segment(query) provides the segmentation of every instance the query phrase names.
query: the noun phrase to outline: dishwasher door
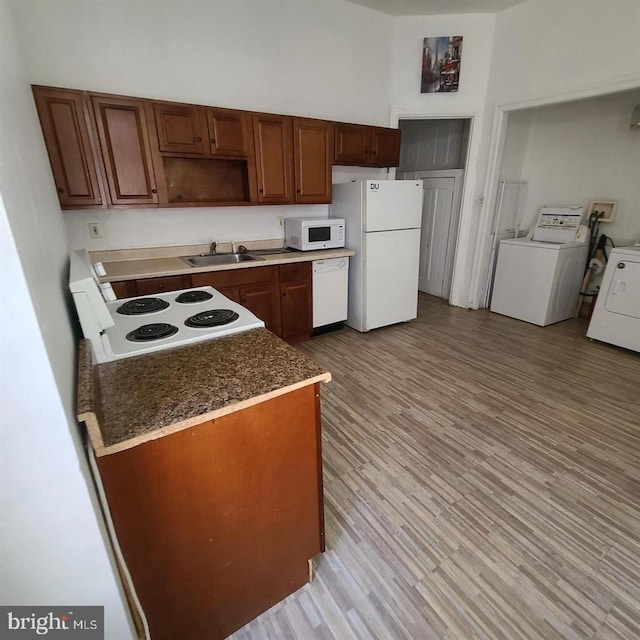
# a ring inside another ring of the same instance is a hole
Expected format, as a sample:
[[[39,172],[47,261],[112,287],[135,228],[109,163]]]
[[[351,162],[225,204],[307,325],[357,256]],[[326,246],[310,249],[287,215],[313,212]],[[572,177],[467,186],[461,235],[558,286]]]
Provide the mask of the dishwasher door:
[[[312,262],[313,310],[313,329],[345,321],[347,317],[348,293],[348,274],[349,258],[334,258],[323,260],[316,260]]]

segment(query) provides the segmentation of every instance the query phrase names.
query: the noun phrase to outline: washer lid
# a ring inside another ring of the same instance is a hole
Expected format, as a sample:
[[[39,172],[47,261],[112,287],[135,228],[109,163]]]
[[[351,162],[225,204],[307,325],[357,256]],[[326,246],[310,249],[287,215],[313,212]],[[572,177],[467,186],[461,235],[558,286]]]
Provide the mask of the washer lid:
[[[579,242],[577,241],[565,243],[560,243],[536,241],[524,238],[514,239],[501,240],[500,244],[506,244],[518,246],[525,246],[529,248],[560,250],[584,246],[587,242]]]

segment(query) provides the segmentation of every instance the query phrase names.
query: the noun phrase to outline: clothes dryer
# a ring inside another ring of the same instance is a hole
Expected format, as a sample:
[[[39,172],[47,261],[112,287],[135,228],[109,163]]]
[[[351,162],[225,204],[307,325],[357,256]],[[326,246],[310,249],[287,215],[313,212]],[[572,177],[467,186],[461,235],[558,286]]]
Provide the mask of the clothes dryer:
[[[587,333],[587,337],[640,352],[640,245],[613,249],[610,254]]]

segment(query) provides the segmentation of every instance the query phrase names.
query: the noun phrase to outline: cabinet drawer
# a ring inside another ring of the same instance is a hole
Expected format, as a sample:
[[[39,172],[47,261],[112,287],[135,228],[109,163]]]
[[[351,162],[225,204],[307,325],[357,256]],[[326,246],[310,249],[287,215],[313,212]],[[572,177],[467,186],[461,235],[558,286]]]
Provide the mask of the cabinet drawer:
[[[211,286],[215,288],[236,286],[254,284],[264,282],[273,282],[275,279],[275,267],[253,267],[251,268],[235,269],[231,270],[192,274],[191,279],[193,286]]]
[[[136,285],[135,281],[123,281],[119,282],[112,282],[111,286],[117,298],[120,299],[132,297],[136,297],[137,293]]]
[[[280,282],[289,282],[299,280],[311,279],[311,262],[302,262],[300,263],[296,263],[285,265],[280,265],[279,270],[279,276]]]
[[[168,276],[159,278],[141,279],[136,281],[136,285],[137,295],[148,295],[156,293],[167,292],[188,288],[192,285],[189,276]]]

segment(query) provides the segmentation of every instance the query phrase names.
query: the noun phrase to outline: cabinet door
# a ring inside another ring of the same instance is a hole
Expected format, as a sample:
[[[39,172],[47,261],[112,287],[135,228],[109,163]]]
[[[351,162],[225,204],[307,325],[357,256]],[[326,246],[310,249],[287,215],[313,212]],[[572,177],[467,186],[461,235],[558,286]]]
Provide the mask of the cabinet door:
[[[352,165],[365,166],[369,165],[371,148],[371,128],[363,125],[356,125],[337,123],[335,127],[334,163],[341,165]]]
[[[209,147],[211,155],[244,156],[249,155],[250,118],[249,114],[237,111],[222,109],[208,109],[207,113],[209,136]]]
[[[157,131],[160,152],[168,152],[198,154],[204,154],[207,147],[204,114],[204,110],[198,107],[186,105],[166,103],[154,103],[153,107]]]
[[[268,203],[288,203],[293,200],[292,155],[292,134],[291,121],[290,117],[263,115],[254,115],[254,134],[258,191],[258,201]]]
[[[312,299],[311,282],[308,280],[280,283],[281,310],[282,338],[294,341],[308,339],[312,329]]]
[[[103,197],[99,183],[96,159],[97,155],[88,127],[88,112],[81,92],[69,90],[34,86],[33,91],[61,207],[103,205]]]
[[[216,287],[217,290],[220,294],[225,296],[235,302],[239,304],[241,303],[240,292],[239,288],[235,286],[229,287]]]
[[[280,334],[278,307],[275,284],[262,284],[253,286],[240,288],[240,304],[251,311],[259,318],[265,322],[266,328],[278,335]]]
[[[373,128],[371,134],[371,165],[378,167],[389,167],[398,166],[400,158],[401,130],[397,129],[383,128]]]
[[[105,167],[110,197],[113,205],[158,204],[158,198],[154,174],[151,161],[151,155],[144,106],[144,102],[139,100],[115,97],[92,96],[92,100]]]
[[[295,165],[295,203],[331,203],[331,180],[333,129],[331,123],[316,120],[293,118],[294,157]]]

